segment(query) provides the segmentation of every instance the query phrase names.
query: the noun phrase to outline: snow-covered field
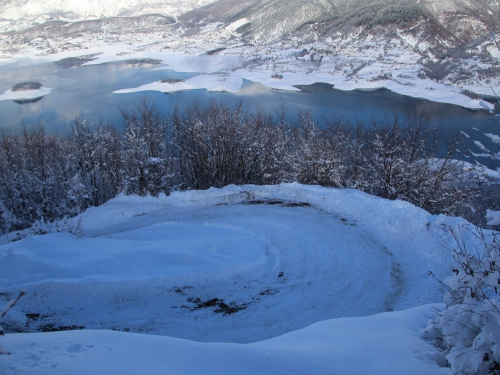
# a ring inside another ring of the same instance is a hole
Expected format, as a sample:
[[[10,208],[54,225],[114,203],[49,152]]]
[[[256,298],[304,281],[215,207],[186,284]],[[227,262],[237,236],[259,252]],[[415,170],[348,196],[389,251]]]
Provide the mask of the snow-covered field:
[[[0,246],[0,298],[6,301],[26,289],[26,293],[3,321],[11,331],[44,331],[85,328],[81,330],[35,333],[11,333],[0,339],[3,349],[13,354],[0,358],[0,374],[129,374],[133,373],[166,374],[446,374],[448,370],[439,366],[439,355],[436,349],[422,337],[423,328],[442,298],[436,281],[426,273],[432,271],[439,279],[448,275],[452,262],[453,239],[448,226],[460,232],[465,220],[432,215],[405,202],[384,200],[353,190],[340,190],[294,184],[276,186],[247,186],[174,193],[170,196],[150,197],[120,196],[100,207],[90,209],[73,220],[47,226],[51,233],[27,238]],[[472,247],[477,239],[464,231],[464,241]]]

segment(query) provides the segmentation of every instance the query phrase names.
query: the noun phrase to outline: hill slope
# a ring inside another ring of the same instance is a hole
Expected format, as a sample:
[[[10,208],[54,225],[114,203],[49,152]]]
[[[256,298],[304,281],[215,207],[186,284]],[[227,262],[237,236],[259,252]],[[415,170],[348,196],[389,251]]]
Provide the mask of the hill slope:
[[[488,31],[498,29],[499,25],[500,3],[490,0],[450,0],[446,1],[430,0],[419,1],[409,0],[381,0],[377,1],[359,0],[317,0],[313,1],[295,0],[285,2],[277,0],[249,0],[242,2],[231,0],[221,0],[215,3],[191,11],[181,16],[180,21],[199,23],[224,22],[228,24],[243,19],[247,21],[238,30],[243,36],[266,42],[275,40],[301,29],[302,33],[316,31],[315,36],[321,39],[332,36],[339,32],[346,34],[353,32],[387,37],[396,32],[396,28],[404,30],[441,48],[464,45]]]

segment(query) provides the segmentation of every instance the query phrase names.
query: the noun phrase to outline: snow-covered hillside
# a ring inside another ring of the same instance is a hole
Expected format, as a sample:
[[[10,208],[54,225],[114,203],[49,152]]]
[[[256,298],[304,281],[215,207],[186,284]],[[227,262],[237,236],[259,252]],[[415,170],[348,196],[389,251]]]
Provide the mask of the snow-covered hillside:
[[[164,13],[168,15],[176,15],[194,8],[208,4],[216,0],[100,0],[0,0],[0,7],[1,10],[0,19],[17,20],[32,18],[37,18],[42,21],[51,17],[67,19],[80,19],[99,18],[117,16],[133,16],[151,13]]]
[[[7,334],[0,342],[12,355],[1,359],[1,374],[90,373],[160,373],[211,374],[217,372],[231,374],[328,374],[332,373],[347,374],[440,374],[448,371],[438,366],[439,353],[419,335],[433,310],[431,306],[361,318],[353,318],[440,302],[442,297],[435,280],[426,274],[431,270],[439,279],[447,275],[452,263],[451,248],[455,245],[449,226],[461,233],[465,220],[432,215],[405,202],[384,200],[353,190],[340,190],[294,184],[276,186],[246,186],[175,193],[170,196],[148,197],[120,196],[100,207],[90,209],[75,219],[44,227],[52,233],[27,238],[0,246],[0,297],[4,302],[23,290],[27,292],[6,318],[4,325],[11,331],[52,331],[81,328],[86,330],[51,333]],[[472,247],[478,239],[464,231],[464,242]],[[144,332],[168,337],[148,336]]]

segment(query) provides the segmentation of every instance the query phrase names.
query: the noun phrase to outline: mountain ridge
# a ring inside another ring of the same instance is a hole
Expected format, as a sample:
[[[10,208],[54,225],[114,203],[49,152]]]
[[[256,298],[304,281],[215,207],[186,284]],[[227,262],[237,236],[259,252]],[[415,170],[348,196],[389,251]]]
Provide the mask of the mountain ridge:
[[[287,0],[217,0],[127,0],[89,0],[85,2],[52,0],[47,3],[40,0],[0,0],[1,19],[5,22],[31,19],[31,24],[17,27],[10,31],[19,31],[54,21],[75,22],[108,18],[135,17],[156,14],[174,18],[184,29],[192,29],[188,35],[196,34],[200,28],[209,24],[220,24],[227,26],[237,22],[238,26],[233,32],[234,36],[250,40],[254,43],[267,44],[291,36],[307,39],[325,39],[339,34],[344,35],[354,33],[379,37],[388,37],[399,32],[405,33],[421,42],[429,41],[433,55],[447,55],[449,49],[470,45],[477,38],[500,29],[500,2],[493,0],[379,0]]]
[[[79,20],[111,17],[128,16],[137,16],[152,13],[159,13],[171,15],[179,14],[187,11],[191,9],[205,5],[216,0],[102,0],[87,0],[83,1],[73,0],[0,0],[0,19],[9,20],[17,20],[29,18],[49,18]]]
[[[318,37],[324,38],[338,32],[345,33],[357,28],[365,32],[377,26],[397,26],[401,28],[417,26],[418,21],[430,22],[435,25],[431,27],[433,32],[439,32],[445,41],[457,46],[460,40],[465,39],[464,45],[486,32],[499,29],[498,15],[500,14],[500,3],[492,0],[450,0],[446,1],[428,0],[415,1],[409,0],[385,0],[381,1],[353,0],[318,0],[314,1],[298,0],[290,0],[285,4],[279,0],[247,0],[243,4],[235,0],[221,0],[190,11],[180,16],[178,20],[187,23],[207,23],[222,22],[228,24],[245,18],[248,22],[237,30],[244,37],[267,43],[298,31],[304,32],[305,26],[317,24],[321,31]],[[394,31],[388,28],[389,34]],[[443,48],[442,42],[438,47]]]

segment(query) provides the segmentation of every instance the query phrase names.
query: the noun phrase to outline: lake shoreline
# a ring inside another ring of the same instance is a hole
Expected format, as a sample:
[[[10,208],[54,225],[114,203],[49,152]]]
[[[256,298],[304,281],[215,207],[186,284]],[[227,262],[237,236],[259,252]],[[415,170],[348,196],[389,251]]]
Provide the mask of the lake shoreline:
[[[200,89],[237,94],[242,90],[244,80],[260,83],[268,88],[286,91],[300,91],[295,86],[302,85],[306,86],[318,83],[326,83],[341,91],[371,91],[381,89],[386,89],[397,94],[428,101],[455,105],[468,109],[494,112],[495,105],[489,102],[484,94],[475,94],[478,98],[472,98],[464,93],[464,89],[435,82],[429,79],[424,79],[413,76],[396,77],[388,79],[380,79],[367,74],[365,78],[358,78],[339,73],[329,74],[320,71],[304,72],[299,70],[287,72],[277,73],[259,66],[252,68],[242,68],[247,62],[245,58],[232,55],[199,55],[167,50],[158,51],[151,49],[137,51],[138,46],[122,43],[109,44],[37,57],[36,51],[13,55],[10,59],[0,59],[0,69],[7,65],[28,66],[91,55],[92,59],[83,63],[80,67],[109,63],[123,63],[148,59],[163,62],[163,66],[153,68],[157,70],[172,70],[178,72],[199,74],[189,79],[173,83],[146,82],[141,85],[113,91],[118,94],[146,91],[155,91],[169,93]],[[489,99],[495,98],[492,94]]]

